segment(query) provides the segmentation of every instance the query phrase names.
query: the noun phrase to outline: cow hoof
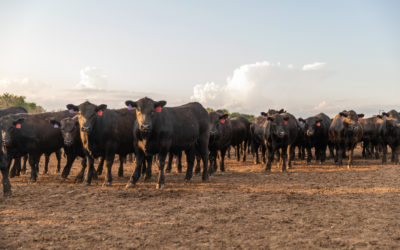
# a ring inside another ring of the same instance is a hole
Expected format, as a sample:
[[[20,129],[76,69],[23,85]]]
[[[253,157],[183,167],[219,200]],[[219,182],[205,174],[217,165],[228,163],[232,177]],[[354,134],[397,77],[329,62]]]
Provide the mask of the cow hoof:
[[[118,177],[123,178],[124,176],[124,175],[119,173],[118,176]]]
[[[182,169],[178,169],[178,173],[182,173]]]
[[[36,179],[32,179],[31,178],[30,183],[36,183]]]
[[[92,184],[88,182],[84,182],[83,185],[84,186],[90,186]]]
[[[166,169],[165,172],[167,173],[171,173],[171,169]]]
[[[347,169],[350,169],[351,166],[349,165],[347,165]]]
[[[112,186],[112,183],[110,182],[105,182],[105,184],[104,182],[102,186],[104,187],[108,187]]]
[[[131,188],[135,188],[136,186],[136,185],[132,183],[127,183],[129,184],[126,184],[125,188],[127,189]]]
[[[164,188],[165,185],[163,184],[157,184],[156,187],[156,189],[160,189]]]
[[[144,179],[144,181],[149,182],[151,180],[151,176],[146,176]]]
[[[6,196],[11,196],[12,195],[12,191],[10,190],[4,190],[3,195],[3,196],[8,197]]]

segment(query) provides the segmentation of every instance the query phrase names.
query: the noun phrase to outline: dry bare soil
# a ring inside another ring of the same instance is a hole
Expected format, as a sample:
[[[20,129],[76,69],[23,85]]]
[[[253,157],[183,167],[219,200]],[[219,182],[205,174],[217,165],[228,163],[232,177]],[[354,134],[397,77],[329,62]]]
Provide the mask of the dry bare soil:
[[[151,182],[140,181],[135,189],[124,189],[132,170],[132,163],[125,166],[125,178],[117,178],[117,162],[113,169],[114,182],[112,187],[102,187],[103,175],[88,188],[72,182],[78,171],[79,162],[75,163],[69,179],[63,181],[55,171],[55,158],[51,159],[49,175],[40,174],[37,184],[29,184],[29,173],[12,179],[13,193],[11,197],[0,197],[0,248],[9,249],[23,248],[28,249],[77,249],[184,248],[270,248],[274,249],[353,248],[393,249],[400,247],[400,167],[393,165],[381,165],[379,160],[368,160],[356,159],[356,165],[350,170],[333,165],[331,160],[325,165],[316,164],[306,165],[304,161],[298,161],[288,173],[281,173],[277,165],[273,166],[272,173],[266,174],[262,165],[253,165],[251,157],[248,161],[239,163],[232,159],[227,161],[227,172],[219,172],[212,176],[210,182],[203,183],[198,175],[189,183],[184,183],[184,174],[176,173],[176,167],[166,177],[166,187],[161,190],[155,189],[157,171],[155,166]]]

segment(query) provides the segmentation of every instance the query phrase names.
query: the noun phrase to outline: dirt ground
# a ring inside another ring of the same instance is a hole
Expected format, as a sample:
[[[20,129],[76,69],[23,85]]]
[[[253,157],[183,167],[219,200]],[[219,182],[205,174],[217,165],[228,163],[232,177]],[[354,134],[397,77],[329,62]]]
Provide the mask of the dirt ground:
[[[0,193],[0,248],[9,249],[23,248],[28,249],[105,249],[158,248],[174,249],[181,248],[238,248],[307,249],[322,248],[389,249],[400,248],[400,167],[393,165],[381,165],[379,160],[368,160],[356,159],[356,165],[350,170],[333,165],[332,159],[325,165],[316,164],[306,165],[304,161],[297,161],[289,173],[281,173],[278,166],[274,165],[270,174],[265,173],[263,165],[253,165],[251,156],[246,163],[227,160],[225,173],[216,172],[208,183],[203,183],[198,175],[189,183],[184,183],[184,173],[178,174],[174,166],[171,174],[166,174],[166,187],[161,190],[155,189],[157,168],[150,182],[139,181],[137,188],[128,190],[124,188],[132,171],[132,163],[125,166],[125,178],[117,178],[117,162],[113,169],[114,182],[112,187],[102,187],[104,175],[89,187],[72,183],[78,171],[79,162],[75,163],[69,179],[64,182],[55,171],[55,157],[52,156],[49,175],[40,174],[36,184],[29,184],[29,173],[12,179],[13,193],[12,197],[3,197]]]

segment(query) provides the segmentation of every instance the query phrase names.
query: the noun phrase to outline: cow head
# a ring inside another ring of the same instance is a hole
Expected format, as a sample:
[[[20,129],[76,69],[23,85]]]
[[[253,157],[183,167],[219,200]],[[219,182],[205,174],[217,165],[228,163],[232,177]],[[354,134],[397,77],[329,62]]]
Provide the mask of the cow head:
[[[98,105],[93,104],[87,101],[77,106],[72,104],[68,104],[67,107],[68,110],[74,110],[75,112],[79,112],[78,114],[78,118],[82,133],[83,132],[89,133],[93,130],[95,125],[98,118],[102,117],[103,113],[106,109],[107,105],[104,104]]]
[[[50,123],[56,128],[60,128],[64,141],[65,146],[72,146],[75,142],[76,138],[79,138],[79,124],[78,117],[74,117],[72,118],[65,118],[60,121],[55,120],[51,118]]]
[[[271,133],[279,138],[284,138],[288,133],[287,124],[288,126],[288,120],[291,119],[287,116],[282,116],[278,114],[274,114],[276,115],[269,115],[267,118],[268,121],[270,125],[270,129]]]
[[[311,117],[306,120],[305,130],[306,128],[306,135],[312,137],[310,136],[314,136],[321,128],[323,119],[315,117]]]
[[[360,124],[359,123],[360,119],[365,116],[363,115],[365,114],[357,114],[355,111],[351,110],[349,111],[343,111],[339,113],[340,117],[343,121],[344,126],[346,127],[348,132],[350,132],[357,133],[359,129],[362,129]]]
[[[136,108],[136,112],[137,120],[139,127],[138,127],[141,132],[146,134],[151,132],[154,124],[155,120],[162,111],[162,108],[166,105],[166,101],[155,101],[149,98],[145,97],[135,102],[130,100],[128,100],[124,103],[130,108]]]
[[[210,141],[218,140],[218,139],[220,135],[220,131],[223,126],[225,126],[226,119],[228,118],[228,114],[224,114],[223,112],[213,112],[209,113],[209,117],[210,137]]]
[[[17,142],[15,138],[21,130],[24,125],[23,126],[25,119],[22,117],[16,117],[12,115],[9,115],[2,118],[2,141],[3,145],[7,147],[11,146]]]

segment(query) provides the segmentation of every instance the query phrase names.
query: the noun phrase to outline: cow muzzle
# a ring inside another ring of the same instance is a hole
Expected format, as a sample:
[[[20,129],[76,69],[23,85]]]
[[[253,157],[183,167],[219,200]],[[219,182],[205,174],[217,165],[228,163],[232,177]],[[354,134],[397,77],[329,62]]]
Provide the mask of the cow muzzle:
[[[314,134],[314,132],[312,131],[307,130],[306,134],[308,135],[306,136],[313,136]]]
[[[149,124],[142,124],[140,127],[140,131],[144,133],[149,133],[151,130],[151,125]]]
[[[82,133],[83,132],[89,133],[91,131],[90,127],[84,126],[81,128]]]

